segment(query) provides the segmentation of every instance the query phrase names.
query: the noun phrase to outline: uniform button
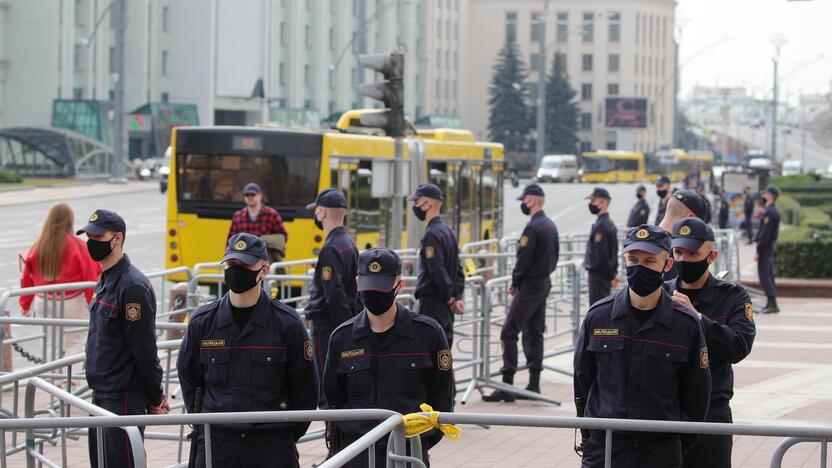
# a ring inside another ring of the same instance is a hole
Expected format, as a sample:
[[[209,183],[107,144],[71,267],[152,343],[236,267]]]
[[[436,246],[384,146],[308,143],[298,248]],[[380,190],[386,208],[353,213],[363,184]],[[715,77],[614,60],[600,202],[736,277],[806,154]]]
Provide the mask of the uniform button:
[[[350,370],[354,370],[356,368],[354,366],[350,366]]]
[[[415,362],[412,362],[411,365],[412,368],[415,368],[416,366]]]
[[[670,353],[668,352],[669,353],[665,353],[665,357],[670,357]]]
[[[603,347],[604,348],[606,349],[608,346],[607,344],[604,344]]]
[[[215,358],[213,356],[211,359],[212,364],[213,363],[215,362]]]
[[[245,438],[246,436],[246,434],[245,433],[241,433],[241,438]]]
[[[269,356],[266,358],[267,362],[271,362],[272,360],[273,359]]]

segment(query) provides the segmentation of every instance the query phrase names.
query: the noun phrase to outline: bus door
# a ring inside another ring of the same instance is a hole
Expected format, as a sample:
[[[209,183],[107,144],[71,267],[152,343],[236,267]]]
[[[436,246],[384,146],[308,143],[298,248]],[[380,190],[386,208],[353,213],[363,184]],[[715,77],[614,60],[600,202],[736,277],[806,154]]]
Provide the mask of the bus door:
[[[348,208],[345,227],[349,235],[354,239],[360,251],[379,246],[382,239],[386,239],[389,200],[372,197],[371,189],[372,185],[372,162],[368,160],[332,158],[330,167],[332,168],[331,181],[332,185],[343,192],[347,198]]]
[[[445,200],[442,210],[445,222],[456,235],[459,236],[459,231],[460,217],[457,191],[458,184],[459,163],[433,161],[429,161],[427,166],[429,175],[428,180],[439,187],[443,192]]]

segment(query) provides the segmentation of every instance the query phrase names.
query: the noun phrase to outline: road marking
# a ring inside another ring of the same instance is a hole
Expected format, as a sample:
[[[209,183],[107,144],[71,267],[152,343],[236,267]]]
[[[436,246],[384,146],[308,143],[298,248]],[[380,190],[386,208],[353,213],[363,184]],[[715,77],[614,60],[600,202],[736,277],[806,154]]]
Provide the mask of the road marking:
[[[824,333],[832,332],[832,326],[814,326],[780,325],[765,325],[760,329],[763,331],[785,331],[808,332],[826,332]],[[793,314],[789,314],[790,317]]]
[[[823,343],[801,342],[786,342],[766,341],[755,341],[752,347],[756,348],[787,349],[832,349],[832,343]]]

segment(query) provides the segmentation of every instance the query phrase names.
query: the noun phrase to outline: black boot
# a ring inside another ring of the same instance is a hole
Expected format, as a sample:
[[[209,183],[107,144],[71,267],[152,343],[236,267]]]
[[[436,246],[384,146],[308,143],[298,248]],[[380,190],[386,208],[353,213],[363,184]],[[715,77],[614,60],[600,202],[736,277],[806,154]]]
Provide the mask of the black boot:
[[[761,312],[763,314],[770,314],[779,313],[780,310],[777,304],[776,299],[777,298],[769,298],[768,302],[766,306]]]
[[[540,371],[530,371],[529,382],[525,389],[528,391],[533,392],[539,394],[541,393],[540,388]],[[521,395],[517,395],[516,398],[520,400],[528,400],[531,398]]]
[[[482,396],[482,400],[486,402],[513,402],[517,399],[514,394],[497,389],[490,394],[484,395]],[[508,385],[513,385],[514,378],[514,374],[504,373],[502,377],[502,382]]]

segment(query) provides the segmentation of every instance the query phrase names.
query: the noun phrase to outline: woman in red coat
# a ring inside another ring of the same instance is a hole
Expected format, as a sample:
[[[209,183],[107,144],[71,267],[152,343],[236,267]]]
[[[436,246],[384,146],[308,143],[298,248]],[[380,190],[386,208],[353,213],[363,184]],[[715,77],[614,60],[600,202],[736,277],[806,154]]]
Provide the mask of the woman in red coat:
[[[26,257],[21,282],[22,288],[55,284],[89,281],[97,281],[101,273],[101,266],[90,258],[85,242],[73,235],[74,213],[68,204],[61,202],[51,208],[39,237],[29,251]],[[72,290],[64,292],[65,302],[64,310],[66,317],[82,317],[87,305],[92,298],[93,288],[81,290]],[[42,309],[44,300],[51,302],[54,295],[60,298],[60,293],[55,293],[21,296],[19,302],[24,315],[30,315],[33,301],[36,309]]]

